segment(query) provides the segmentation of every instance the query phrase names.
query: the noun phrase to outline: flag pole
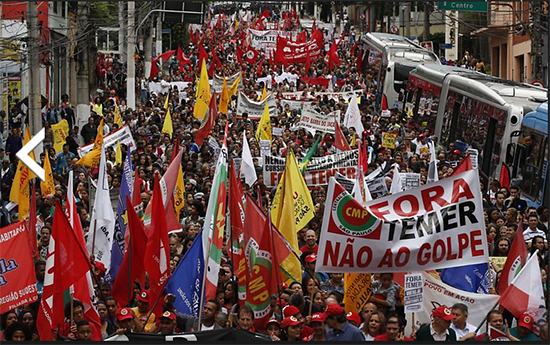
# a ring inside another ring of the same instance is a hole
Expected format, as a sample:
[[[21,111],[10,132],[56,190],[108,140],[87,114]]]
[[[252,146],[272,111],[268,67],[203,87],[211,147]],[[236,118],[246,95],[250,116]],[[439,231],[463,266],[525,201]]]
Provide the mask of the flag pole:
[[[132,245],[131,247],[132,237],[130,232],[128,234],[128,249],[127,247],[128,253],[128,304],[131,300],[132,292],[132,286],[133,282],[131,281],[132,273]],[[127,231],[131,231],[128,227]],[[133,207],[133,204],[129,206]]]
[[[281,315],[282,315],[283,305],[282,307],[281,295],[282,293],[280,283],[281,279],[280,274],[280,267],[275,268],[275,276],[277,283],[278,304],[281,311]],[[273,223],[271,221],[271,211],[269,207],[268,210],[268,220],[270,223],[270,227],[273,231]],[[277,255],[277,251],[275,249],[273,252],[273,259],[277,264],[278,265]],[[270,235],[272,243],[272,248],[276,248],[275,247],[273,232],[272,230],[270,234]]]
[[[94,226],[93,233],[92,244],[91,255],[94,256],[95,245],[96,237],[97,223],[97,219],[98,218],[94,219]]]
[[[212,245],[210,238],[209,240],[208,254],[206,257],[201,288],[201,294],[199,307],[198,326],[198,330],[200,333],[202,326],[201,318],[202,316],[202,306],[204,302],[205,293],[206,279],[208,268],[208,258],[210,257],[210,253]],[[202,231],[200,234],[202,235]],[[202,237],[201,239],[202,242]],[[238,290],[237,293],[238,295]]]
[[[148,313],[147,317],[143,324],[143,326],[141,332],[144,332],[149,319],[150,319],[151,316],[159,301],[162,295],[162,290],[161,290],[156,298],[156,299],[152,307]]]

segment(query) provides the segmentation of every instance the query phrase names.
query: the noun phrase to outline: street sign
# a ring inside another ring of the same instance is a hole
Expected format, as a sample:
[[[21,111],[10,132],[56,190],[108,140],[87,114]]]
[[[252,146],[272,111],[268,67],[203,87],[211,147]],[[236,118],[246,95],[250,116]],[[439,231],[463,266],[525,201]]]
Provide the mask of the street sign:
[[[433,42],[431,41],[424,41],[426,42],[421,42],[420,45],[426,49],[432,51],[432,52],[434,51],[433,48]]]
[[[452,49],[452,44],[450,43],[443,43],[439,45],[440,49]]]
[[[162,31],[163,34],[167,34],[171,33],[171,29],[167,28],[163,28]]]
[[[397,25],[393,24],[395,25],[391,25],[390,30],[391,33],[393,34],[397,34],[399,31],[399,27],[398,29]]]
[[[467,11],[470,12],[488,12],[488,1],[438,1],[438,9],[441,10]]]

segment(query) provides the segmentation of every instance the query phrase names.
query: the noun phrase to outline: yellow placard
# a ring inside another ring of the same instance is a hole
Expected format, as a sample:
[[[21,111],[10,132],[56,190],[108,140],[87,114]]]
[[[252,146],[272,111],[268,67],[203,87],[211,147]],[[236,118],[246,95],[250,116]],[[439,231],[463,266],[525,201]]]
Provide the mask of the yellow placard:
[[[65,144],[67,136],[68,136],[69,132],[69,125],[67,121],[68,120],[63,120],[58,123],[50,126],[53,132],[54,142],[54,148],[56,152],[57,153],[63,152],[62,151],[63,145]]]
[[[494,268],[497,272],[501,271],[504,267],[507,257],[490,257],[491,262],[492,261]]]
[[[395,143],[397,135],[397,134],[390,133],[386,132],[383,132],[382,139],[382,147],[390,149],[395,149]]]
[[[346,311],[360,313],[363,307],[368,301],[372,294],[372,275],[369,273],[346,273],[344,276],[344,303]]]

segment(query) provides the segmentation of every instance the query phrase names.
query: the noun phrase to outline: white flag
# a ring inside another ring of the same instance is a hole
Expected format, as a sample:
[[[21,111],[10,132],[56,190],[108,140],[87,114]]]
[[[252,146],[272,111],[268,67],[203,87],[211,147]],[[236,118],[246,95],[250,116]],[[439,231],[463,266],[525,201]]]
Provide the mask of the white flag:
[[[393,195],[394,194],[400,193],[402,190],[402,181],[400,172],[397,164],[395,164],[394,168],[394,172],[390,189],[390,193]]]
[[[246,136],[246,130],[243,133],[243,142],[242,157],[241,172],[241,176],[244,175],[245,181],[251,187],[257,179],[257,176],[252,157],[248,142]]]
[[[363,172],[361,167],[361,169],[358,169],[358,173],[356,175],[356,179],[353,191],[353,195],[355,199],[359,201],[363,206],[369,201],[373,200],[365,179]]]
[[[354,127],[356,132],[360,138],[364,129],[361,119],[361,114],[357,102],[357,97],[352,96],[345,114],[344,122],[344,126],[348,128]]]
[[[90,226],[90,231],[87,240],[87,248],[89,253],[94,255],[96,261],[99,261],[105,265],[105,267],[110,267],[112,242],[114,233],[115,218],[112,207],[107,176],[106,165],[105,150],[103,145],[101,154],[96,194],[95,200],[92,211]]]
[[[433,142],[428,144],[430,152],[430,161],[428,171],[427,182],[435,182],[439,181],[438,176],[437,164],[437,160],[435,150],[435,142],[434,144]]]

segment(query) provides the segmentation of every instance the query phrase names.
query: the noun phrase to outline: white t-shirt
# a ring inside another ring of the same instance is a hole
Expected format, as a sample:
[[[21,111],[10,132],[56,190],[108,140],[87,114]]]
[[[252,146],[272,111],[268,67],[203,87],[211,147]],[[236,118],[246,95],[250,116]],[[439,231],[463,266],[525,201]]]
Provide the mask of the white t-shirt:
[[[214,329],[214,325],[216,324],[211,324],[213,325],[208,327],[204,325],[201,326],[201,331],[213,330]]]

